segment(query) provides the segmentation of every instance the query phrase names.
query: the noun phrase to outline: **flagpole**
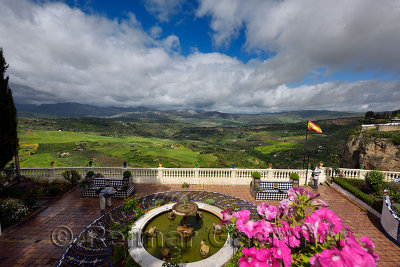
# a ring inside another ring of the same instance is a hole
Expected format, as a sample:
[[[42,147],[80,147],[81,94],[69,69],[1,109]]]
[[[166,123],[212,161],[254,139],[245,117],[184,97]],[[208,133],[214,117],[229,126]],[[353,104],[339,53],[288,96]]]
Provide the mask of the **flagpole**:
[[[304,153],[303,164],[303,168],[304,170],[305,157],[307,149],[307,145],[308,129],[308,122],[307,120],[306,131],[306,137],[305,142]],[[308,156],[308,160],[306,170],[306,176],[305,185],[307,185],[308,179],[308,168],[309,158],[309,154]]]

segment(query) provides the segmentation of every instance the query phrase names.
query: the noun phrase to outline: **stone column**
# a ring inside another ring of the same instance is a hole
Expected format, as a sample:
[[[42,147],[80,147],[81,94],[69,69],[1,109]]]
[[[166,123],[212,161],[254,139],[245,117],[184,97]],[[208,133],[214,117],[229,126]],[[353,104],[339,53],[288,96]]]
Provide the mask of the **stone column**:
[[[157,184],[162,184],[163,182],[163,167],[160,166],[157,171]]]

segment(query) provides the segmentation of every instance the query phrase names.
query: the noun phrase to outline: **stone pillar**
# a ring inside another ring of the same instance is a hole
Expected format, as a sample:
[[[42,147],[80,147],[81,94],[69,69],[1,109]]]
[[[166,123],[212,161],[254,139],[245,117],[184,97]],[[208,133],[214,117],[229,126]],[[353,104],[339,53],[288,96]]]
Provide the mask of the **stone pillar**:
[[[163,167],[159,167],[157,171],[157,182],[158,184],[162,184],[163,182]]]
[[[51,168],[49,171],[49,182],[53,181],[56,177],[56,172],[55,168]]]
[[[232,169],[231,171],[230,184],[238,184],[238,181],[236,179],[236,169]]]
[[[321,172],[319,176],[319,183],[323,183],[321,184],[325,183],[326,179],[326,168],[324,167],[320,167],[321,171]]]
[[[194,182],[198,184],[200,184],[199,174],[199,170],[200,169],[196,168],[194,170]]]

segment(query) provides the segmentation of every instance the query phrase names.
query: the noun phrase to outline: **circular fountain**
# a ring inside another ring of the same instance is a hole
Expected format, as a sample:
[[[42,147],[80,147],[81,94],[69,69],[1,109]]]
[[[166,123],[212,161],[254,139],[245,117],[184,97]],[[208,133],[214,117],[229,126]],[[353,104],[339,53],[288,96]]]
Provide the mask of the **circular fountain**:
[[[187,266],[218,266],[222,265],[228,261],[232,254],[232,248],[228,241],[228,234],[224,227],[219,227],[222,217],[221,210],[217,207],[198,202],[180,201],[180,202],[168,204],[152,210],[142,218],[137,221],[132,233],[141,235],[141,242],[137,246],[133,245],[130,253],[136,262],[144,266],[161,266],[164,260],[168,260],[174,253],[174,251],[180,250],[182,255],[181,262],[187,263]]]

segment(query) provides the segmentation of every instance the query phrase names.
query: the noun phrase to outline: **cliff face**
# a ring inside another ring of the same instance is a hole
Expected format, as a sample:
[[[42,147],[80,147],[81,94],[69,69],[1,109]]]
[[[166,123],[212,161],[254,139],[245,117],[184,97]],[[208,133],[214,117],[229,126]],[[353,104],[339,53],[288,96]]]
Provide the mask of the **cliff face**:
[[[365,164],[365,169],[374,169],[392,171],[400,171],[400,145],[396,145],[386,138],[376,137],[366,134],[361,133],[357,136],[354,136],[349,139],[347,146],[343,154],[343,167],[348,168],[359,168],[361,164]]]

